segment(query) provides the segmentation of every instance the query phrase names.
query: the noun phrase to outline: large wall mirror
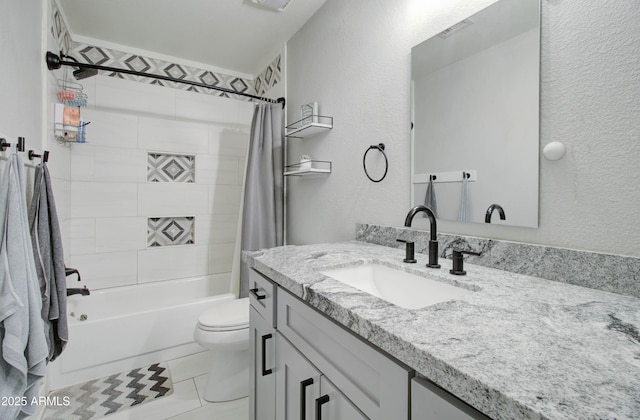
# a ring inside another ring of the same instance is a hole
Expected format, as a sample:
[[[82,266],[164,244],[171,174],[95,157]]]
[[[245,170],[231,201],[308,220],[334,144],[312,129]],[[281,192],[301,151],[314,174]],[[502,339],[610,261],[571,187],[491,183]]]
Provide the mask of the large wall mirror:
[[[539,0],[501,0],[412,48],[412,54],[412,205],[430,203],[435,196],[437,218],[444,220],[485,223],[487,211],[492,204],[501,205],[506,219],[502,221],[498,211],[494,212],[491,223],[530,227],[538,227],[539,101],[540,13]]]

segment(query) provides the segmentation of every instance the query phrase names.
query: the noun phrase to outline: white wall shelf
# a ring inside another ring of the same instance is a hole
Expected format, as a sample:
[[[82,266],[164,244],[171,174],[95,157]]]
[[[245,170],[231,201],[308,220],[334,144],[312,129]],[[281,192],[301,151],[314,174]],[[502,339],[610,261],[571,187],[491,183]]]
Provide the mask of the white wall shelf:
[[[290,165],[285,166],[284,176],[305,176],[321,174],[328,174],[332,172],[332,162],[328,161],[321,161],[313,160],[307,163],[311,163],[310,167],[305,167],[303,163],[298,163]]]
[[[307,117],[286,126],[286,132],[285,136],[289,138],[301,138],[310,137],[329,129],[333,129],[333,117],[317,115],[314,115]]]

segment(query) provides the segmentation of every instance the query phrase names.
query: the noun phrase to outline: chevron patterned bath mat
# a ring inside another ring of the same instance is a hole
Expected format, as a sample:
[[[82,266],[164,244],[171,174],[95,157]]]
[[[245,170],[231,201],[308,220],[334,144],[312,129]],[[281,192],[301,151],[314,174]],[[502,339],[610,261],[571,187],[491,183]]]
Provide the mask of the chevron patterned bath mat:
[[[155,364],[148,367],[136,369],[64,388],[51,392],[48,399],[61,402],[54,406],[47,407],[44,414],[44,420],[82,420],[97,419],[127,408],[149,402],[173,394],[173,386],[167,366],[163,364]]]

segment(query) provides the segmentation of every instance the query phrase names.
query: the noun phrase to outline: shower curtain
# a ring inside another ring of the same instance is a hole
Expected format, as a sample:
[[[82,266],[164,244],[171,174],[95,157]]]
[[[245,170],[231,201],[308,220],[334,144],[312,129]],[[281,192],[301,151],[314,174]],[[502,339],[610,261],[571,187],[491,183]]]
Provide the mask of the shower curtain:
[[[236,272],[232,271],[232,291],[238,293],[239,297],[248,296],[249,280],[249,267],[242,261],[239,250],[255,250],[284,245],[284,226],[283,163],[284,159],[283,146],[283,113],[282,104],[260,103],[255,106],[251,130],[244,185],[243,199],[241,203],[241,218],[238,230],[241,234],[240,247],[236,246],[234,258],[234,268]],[[239,264],[239,282],[236,274]]]

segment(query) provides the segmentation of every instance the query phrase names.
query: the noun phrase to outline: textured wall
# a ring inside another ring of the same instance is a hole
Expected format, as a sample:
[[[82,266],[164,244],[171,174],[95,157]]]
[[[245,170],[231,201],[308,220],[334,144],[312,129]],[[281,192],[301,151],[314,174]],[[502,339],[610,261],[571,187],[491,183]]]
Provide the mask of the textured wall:
[[[334,173],[324,178],[290,180],[288,190],[288,238],[290,243],[308,243],[352,239],[356,222],[400,226],[410,206],[409,88],[411,47],[491,3],[493,1],[454,1],[422,2],[415,0],[376,2],[329,0],[319,11],[288,43],[287,80],[289,121],[298,115],[300,104],[314,100],[319,102],[321,113],[335,116],[334,130],[311,139],[289,141],[289,162],[297,160],[299,153],[310,153],[314,159],[333,160]],[[535,229],[442,222],[439,227],[441,231],[636,256],[640,256],[640,218],[636,207],[640,199],[638,160],[640,156],[640,53],[640,3],[627,0],[608,0],[588,3],[563,0],[542,0],[541,94],[541,148],[551,141],[564,141],[569,151],[562,161],[552,162],[540,159],[540,228]],[[389,173],[383,182],[373,185],[362,173],[362,155],[368,145],[385,141],[390,161]],[[425,220],[417,220],[416,226],[426,228]]]
[[[0,133],[13,138],[23,136],[28,140],[27,146],[40,148],[42,144],[42,108],[43,94],[41,72],[44,64],[42,60],[42,21],[44,10],[43,2],[27,2],[4,0],[0,2],[0,56],[4,57],[0,61]]]

